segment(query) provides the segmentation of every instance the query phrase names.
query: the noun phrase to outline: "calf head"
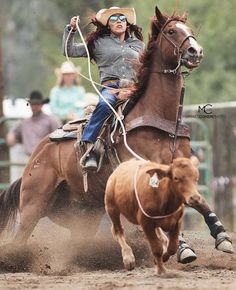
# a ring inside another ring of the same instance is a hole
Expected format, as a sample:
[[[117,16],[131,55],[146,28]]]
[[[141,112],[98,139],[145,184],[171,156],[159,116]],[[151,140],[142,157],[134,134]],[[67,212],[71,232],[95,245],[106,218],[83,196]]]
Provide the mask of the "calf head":
[[[191,205],[191,200],[201,197],[197,189],[197,184],[199,177],[199,172],[197,167],[198,165],[198,161],[195,157],[190,159],[186,158],[176,158],[171,165],[156,164],[156,165],[146,171],[151,177],[156,173],[160,179],[166,176],[166,177],[170,178],[172,191],[184,200],[182,201],[190,205]]]

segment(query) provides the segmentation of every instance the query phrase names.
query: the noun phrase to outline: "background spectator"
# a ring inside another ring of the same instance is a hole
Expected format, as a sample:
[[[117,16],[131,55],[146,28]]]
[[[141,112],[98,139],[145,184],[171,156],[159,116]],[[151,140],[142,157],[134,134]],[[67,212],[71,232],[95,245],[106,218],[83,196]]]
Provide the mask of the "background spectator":
[[[72,62],[63,62],[60,69],[56,69],[55,72],[57,76],[57,80],[55,85],[52,89],[49,96],[50,100],[50,105],[52,113],[62,120],[64,122],[78,118],[83,116],[84,112],[83,108],[85,104],[85,89],[79,83],[78,75],[79,69],[75,67]]]
[[[11,146],[15,145],[17,143],[21,143],[27,156],[30,156],[38,144],[41,140],[43,138],[54,130],[60,126],[60,122],[54,117],[48,115],[42,112],[42,105],[50,100],[44,100],[42,94],[38,91],[31,91],[28,101],[32,112],[32,116],[24,120],[19,123],[7,134],[6,139],[8,145]]]

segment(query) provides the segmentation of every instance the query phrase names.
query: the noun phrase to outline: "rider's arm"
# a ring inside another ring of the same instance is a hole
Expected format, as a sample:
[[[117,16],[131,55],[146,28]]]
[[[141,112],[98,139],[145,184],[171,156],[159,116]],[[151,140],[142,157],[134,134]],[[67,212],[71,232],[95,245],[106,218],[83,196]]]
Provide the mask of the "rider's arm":
[[[87,57],[87,55],[85,47],[83,43],[76,43],[74,42],[74,38],[76,31],[76,27],[75,23],[77,16],[73,16],[70,22],[71,23],[65,26],[62,43],[63,54],[66,56],[66,51],[69,57]],[[68,39],[69,32],[70,34],[69,38]],[[67,48],[66,45],[66,40],[67,42]],[[70,32],[71,30],[71,34]]]
[[[18,123],[7,135],[6,138],[6,142],[8,146],[13,146],[17,143],[21,143],[22,141],[22,122]]]

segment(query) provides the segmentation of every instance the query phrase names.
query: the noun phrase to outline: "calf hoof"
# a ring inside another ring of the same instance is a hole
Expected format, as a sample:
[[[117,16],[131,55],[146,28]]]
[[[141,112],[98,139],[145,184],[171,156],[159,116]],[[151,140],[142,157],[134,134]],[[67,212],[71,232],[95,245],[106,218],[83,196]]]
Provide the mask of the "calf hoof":
[[[129,270],[130,271],[134,269],[135,267],[135,260],[133,259],[132,261],[131,259],[129,260],[127,259],[123,261],[125,269]]]
[[[158,267],[157,272],[158,275],[162,275],[167,273],[167,271],[165,267],[163,265],[162,267]]]
[[[165,262],[169,260],[170,256],[168,253],[164,253],[163,258],[163,262]]]
[[[222,251],[228,253],[233,253],[234,251],[232,244],[232,241],[229,236],[226,232],[222,232],[217,235],[215,243],[215,246],[217,250]]]
[[[135,258],[133,254],[134,253],[127,255],[123,258],[123,261],[125,269],[129,270],[129,271],[134,269],[135,267]]]
[[[197,259],[197,257],[193,249],[191,249],[189,245],[185,243],[180,243],[182,244],[178,247],[177,254],[177,262],[183,264],[190,263]]]

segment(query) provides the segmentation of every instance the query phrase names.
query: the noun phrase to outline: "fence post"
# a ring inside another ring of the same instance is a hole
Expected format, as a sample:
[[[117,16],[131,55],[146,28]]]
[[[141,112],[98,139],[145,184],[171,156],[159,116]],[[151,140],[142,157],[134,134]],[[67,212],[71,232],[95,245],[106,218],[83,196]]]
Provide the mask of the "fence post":
[[[0,126],[0,140],[3,141],[5,138],[5,126],[3,116],[4,118],[3,112],[3,108],[4,90],[4,86],[3,67],[2,46],[2,34],[0,29],[0,121],[1,119]],[[0,160],[9,160],[9,150],[7,145],[3,142],[0,142]],[[0,183],[8,183],[9,181],[9,168],[7,167],[3,167],[1,168],[0,169]]]

